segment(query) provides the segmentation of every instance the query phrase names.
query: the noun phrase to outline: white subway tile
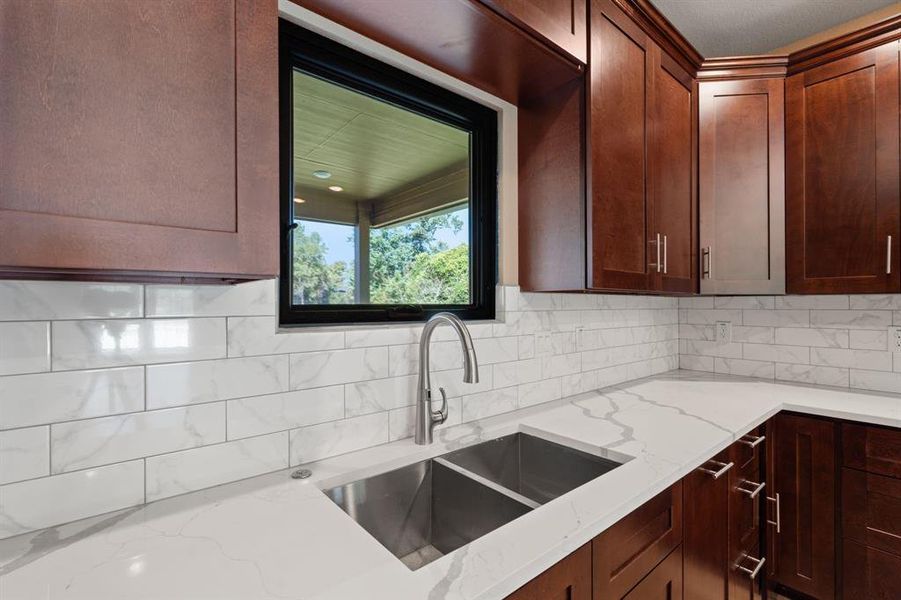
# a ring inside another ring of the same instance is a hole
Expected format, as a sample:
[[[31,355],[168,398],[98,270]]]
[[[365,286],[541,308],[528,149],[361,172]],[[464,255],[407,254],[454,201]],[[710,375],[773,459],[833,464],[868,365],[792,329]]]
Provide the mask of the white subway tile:
[[[901,295],[897,294],[884,294],[882,295],[854,295],[850,297],[850,309],[875,310],[901,310]]]
[[[0,432],[0,484],[4,484],[49,475],[49,426],[18,429]]]
[[[565,354],[549,356],[541,358],[541,379],[549,379],[579,373],[582,369],[582,353],[573,353],[571,354]]]
[[[518,395],[518,388],[510,387],[466,396],[462,397],[462,422],[467,422],[511,411],[517,409]]]
[[[855,349],[878,350],[888,351],[888,338],[887,331],[883,330],[849,330],[850,338],[850,347]]]
[[[811,364],[859,369],[879,370],[892,371],[892,354],[882,351],[824,348],[812,348],[811,353]]]
[[[53,323],[52,332],[53,370],[87,369],[103,367],[223,358],[226,354],[225,318],[197,318],[191,319],[69,321],[58,321]]]
[[[888,311],[840,310],[810,310],[810,325],[814,327],[852,329],[884,329],[892,324],[892,313]]]
[[[901,393],[901,373],[893,372],[885,372],[857,369],[851,369],[850,374],[850,387],[868,390],[897,393]]]
[[[227,325],[228,333],[228,356],[245,356],[307,352],[337,349],[343,348],[345,343],[345,332],[336,330],[314,331],[302,328],[282,331],[278,331],[277,321],[275,317],[261,316],[251,316],[247,317],[229,317]]]
[[[147,408],[152,409],[200,403],[288,391],[289,381],[289,360],[287,355],[238,358],[147,366]]]
[[[734,325],[742,325],[743,310],[713,309],[680,309],[678,318],[680,323],[702,325],[707,324],[712,325],[720,321],[730,322]]]
[[[344,388],[339,385],[330,387],[288,392],[227,401],[227,430],[229,440],[247,437],[341,419],[345,415]]]
[[[139,411],[144,409],[144,367],[127,367],[114,369],[48,373],[0,377],[0,429],[19,427]]]
[[[141,285],[133,284],[44,281],[2,281],[0,285],[0,321],[13,321],[112,318],[138,318],[143,316],[143,289]]]
[[[413,405],[416,399],[418,380],[418,375],[409,375],[396,377],[358,382],[344,385],[346,417],[356,416]],[[437,389],[434,383],[433,388]]]
[[[702,325],[685,323],[679,325],[679,339],[692,340],[702,340],[711,341],[715,340],[715,325]],[[733,326],[733,339],[735,332],[737,326]]]
[[[747,326],[792,327],[806,327],[810,325],[810,312],[807,310],[743,310],[743,324]]]
[[[811,350],[807,347],[782,345],[754,344],[744,344],[742,358],[750,360],[804,364],[810,363],[810,354]]]
[[[756,309],[771,310],[775,308],[774,297],[770,296],[719,296],[714,298],[714,307],[718,309]]]
[[[774,379],[775,375],[775,364],[772,362],[765,362],[753,360],[718,358],[714,358],[714,372],[733,375],[767,379]]]
[[[298,465],[358,450],[385,443],[389,440],[389,415],[386,411],[373,414],[320,424],[293,430],[290,433],[290,462],[292,466]]]
[[[422,331],[422,326],[398,326],[394,325],[374,328],[369,327],[349,329],[345,332],[345,344],[347,348],[369,347],[378,346],[418,344]]]
[[[51,425],[51,472],[58,473],[123,461],[225,441],[225,403],[208,404],[115,416]]]
[[[714,309],[714,296],[696,296],[694,297],[680,297],[678,300],[678,307],[681,309]]]
[[[524,336],[517,337],[518,343],[518,357],[520,360],[532,358],[536,356],[535,337],[531,335]]]
[[[714,356],[726,358],[742,358],[742,344],[738,343],[719,343],[714,341],[692,340],[680,340],[680,354],[686,354],[702,356]]]
[[[714,372],[715,364],[715,357],[709,356],[700,356],[684,354],[679,354],[679,369],[712,372]]]
[[[276,280],[264,280],[231,285],[147,285],[146,290],[146,317],[199,317],[224,316],[275,315],[277,306],[276,297]]]
[[[492,368],[495,387],[502,388],[540,380],[542,378],[541,365],[541,359],[532,358],[524,360],[512,362],[495,364]]]
[[[128,462],[0,486],[0,539],[23,533],[141,504],[144,502],[144,460]]]
[[[558,399],[562,397],[562,384],[560,378],[554,378],[532,383],[528,383],[518,386],[518,407],[522,408]]]
[[[778,344],[799,346],[822,347],[845,348],[849,347],[849,336],[847,330],[837,329],[793,328],[780,328],[775,329],[775,342]]]
[[[290,358],[290,377],[292,389],[305,389],[389,377],[389,353],[387,347],[377,347],[294,354]]]
[[[148,458],[146,462],[146,501],[149,502],[282,469],[288,468],[288,431],[187,450]]]
[[[770,344],[774,343],[775,335],[775,329],[771,327],[743,326],[733,326],[732,331],[732,341],[736,342],[759,343]],[[709,339],[715,339],[714,335]]]
[[[823,366],[776,363],[776,379],[804,383],[843,387],[849,387],[849,369]]]
[[[775,297],[775,309],[833,309],[840,310],[849,308],[849,297],[846,295],[800,295],[796,296]]]
[[[518,359],[518,339],[515,337],[501,337],[495,338],[475,339],[473,343],[479,365],[487,365],[496,363],[513,361]],[[456,344],[459,352],[459,343]]]
[[[0,322],[0,375],[32,373],[49,371],[51,366],[50,357],[50,324],[46,322]]]

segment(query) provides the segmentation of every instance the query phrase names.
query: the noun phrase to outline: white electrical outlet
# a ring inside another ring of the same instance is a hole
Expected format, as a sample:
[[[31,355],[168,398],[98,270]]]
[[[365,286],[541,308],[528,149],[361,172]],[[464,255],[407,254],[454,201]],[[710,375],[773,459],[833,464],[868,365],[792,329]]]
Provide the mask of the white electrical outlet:
[[[894,353],[901,353],[901,327],[897,326],[888,326],[888,350]]]
[[[732,326],[731,322],[719,321],[721,322],[716,322],[715,328],[716,334],[716,339],[717,343],[722,344],[732,343]]]

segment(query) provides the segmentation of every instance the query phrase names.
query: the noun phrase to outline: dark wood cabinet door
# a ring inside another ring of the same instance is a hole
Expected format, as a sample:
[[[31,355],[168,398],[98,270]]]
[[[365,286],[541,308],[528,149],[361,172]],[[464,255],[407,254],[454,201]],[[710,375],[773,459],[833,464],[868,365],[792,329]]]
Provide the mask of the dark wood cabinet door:
[[[675,550],[625,596],[622,600],[681,600],[683,596],[683,577],[682,566],[683,560],[681,547]],[[689,599],[694,597],[686,595]]]
[[[700,468],[688,474],[683,480],[683,586],[685,597],[694,600],[725,600],[727,596],[728,564],[728,517],[729,475],[714,476],[729,460],[729,450],[722,452]]]
[[[780,414],[775,417],[775,440],[771,448],[774,453],[774,491],[780,493],[781,513],[781,533],[775,535],[775,572],[772,579],[779,584],[821,600],[833,599],[835,584],[835,502],[836,498],[835,467],[836,425],[830,420],[787,414]]]
[[[513,21],[552,43],[580,62],[587,63],[587,13],[585,0],[480,0],[486,4],[497,10]]]
[[[692,293],[697,291],[696,248],[696,213],[695,158],[696,126],[693,115],[693,82],[691,76],[657,46],[649,45],[651,64],[648,106],[650,110],[650,131],[648,180],[649,206],[652,217],[653,247],[656,253],[659,246],[659,260],[655,257],[656,268],[653,272],[653,289],[668,292]]]
[[[763,478],[761,459],[765,438],[761,439],[760,430],[754,430],[730,446],[730,458],[735,466],[729,473],[728,516],[729,543],[728,554],[728,596],[730,600],[749,600],[757,596],[765,562],[764,556],[760,552],[760,524],[761,504],[766,496],[766,483]]]
[[[651,66],[650,48],[653,44],[641,29],[609,0],[590,0],[590,68],[588,88],[588,123],[586,139],[589,150],[589,200],[588,287],[598,289],[647,290],[651,282],[651,269],[656,270],[656,246],[651,244],[646,182],[647,172],[648,111],[646,102]]]
[[[786,82],[786,221],[787,285],[789,293],[856,293],[901,291],[899,239],[899,103],[898,42],[892,42],[789,77]]]
[[[850,539],[861,544],[901,557],[901,479],[892,478],[847,468],[842,468],[842,534],[846,541]]]
[[[846,539],[843,545],[843,597],[848,600],[895,600],[901,596],[901,557],[874,548],[870,548]]]
[[[189,2],[66,0],[43,0],[0,4],[0,81],[0,246],[0,273],[131,273],[248,278],[278,273],[278,148],[277,9],[275,0],[201,0]]]
[[[593,600],[620,600],[681,543],[683,528],[682,502],[683,498],[682,483],[679,482],[647,502],[592,540],[592,556]],[[680,552],[679,559],[680,575],[682,561]],[[681,593],[681,577],[679,589]]]
[[[773,79],[703,82],[698,85],[699,137],[699,206],[701,265],[700,289],[702,293],[781,294],[785,292],[784,129],[784,80]]]
[[[591,544],[586,544],[507,597],[507,600],[591,600]]]
[[[901,479],[901,430],[885,427],[874,426],[857,423],[843,423],[841,427],[842,433],[843,461],[844,466]]]

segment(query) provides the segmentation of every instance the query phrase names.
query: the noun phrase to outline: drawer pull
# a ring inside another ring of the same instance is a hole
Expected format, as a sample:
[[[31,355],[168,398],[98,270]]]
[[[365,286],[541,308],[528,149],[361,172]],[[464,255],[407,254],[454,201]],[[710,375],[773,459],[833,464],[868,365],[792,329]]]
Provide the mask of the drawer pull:
[[[774,497],[767,496],[766,500],[774,503],[776,516],[775,521],[767,520],[767,523],[776,527],[776,534],[781,533],[781,507],[780,494],[777,492]]]
[[[755,436],[751,434],[746,434],[737,440],[738,442],[746,445],[752,448],[755,448],[765,440],[765,436]]]
[[[739,560],[736,566],[737,569],[746,573],[750,579],[754,580],[764,565],[766,561],[765,557],[757,558],[744,554]],[[742,564],[745,560],[751,561],[755,563],[753,569],[746,567]]]
[[[717,470],[701,467],[697,470],[699,470],[710,475],[715,479],[718,479],[727,472],[734,466],[733,462],[724,463],[719,461],[711,460],[705,464],[712,464],[720,469]]]
[[[736,486],[737,490],[749,496],[749,498],[754,498],[765,488],[765,482],[758,483],[746,480],[744,480]]]

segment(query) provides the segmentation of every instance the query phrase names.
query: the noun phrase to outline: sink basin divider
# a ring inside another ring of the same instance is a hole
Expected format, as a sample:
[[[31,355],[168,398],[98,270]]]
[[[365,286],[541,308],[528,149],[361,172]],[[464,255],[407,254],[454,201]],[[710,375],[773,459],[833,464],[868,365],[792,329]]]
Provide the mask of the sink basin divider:
[[[473,480],[532,509],[542,506],[537,502],[531,499],[492,481],[465,468],[448,461],[441,457],[435,457],[433,461],[441,465]]]

